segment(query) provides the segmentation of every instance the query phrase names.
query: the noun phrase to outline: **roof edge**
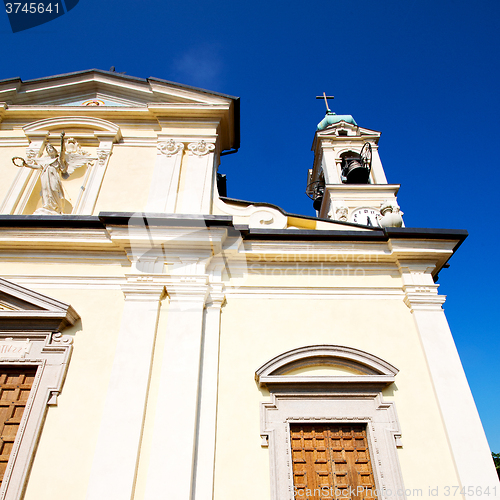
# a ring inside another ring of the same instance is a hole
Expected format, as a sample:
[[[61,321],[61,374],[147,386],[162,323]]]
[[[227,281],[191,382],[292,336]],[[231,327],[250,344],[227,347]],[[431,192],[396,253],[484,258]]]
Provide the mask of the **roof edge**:
[[[19,85],[54,81],[70,77],[95,73],[120,79],[148,84],[151,82],[156,82],[195,92],[207,94],[232,100],[234,104],[234,144],[231,149],[239,150],[241,138],[240,135],[240,98],[235,96],[175,82],[155,77],[143,78],[110,71],[93,68],[85,70],[32,79],[24,81],[19,77],[9,78],[0,80],[0,85],[11,83],[16,83]]]

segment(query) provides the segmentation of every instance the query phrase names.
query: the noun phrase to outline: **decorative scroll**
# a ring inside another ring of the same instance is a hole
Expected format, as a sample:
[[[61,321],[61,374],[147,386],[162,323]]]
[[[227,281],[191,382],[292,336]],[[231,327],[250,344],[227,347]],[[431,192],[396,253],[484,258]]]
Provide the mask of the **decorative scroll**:
[[[211,143],[207,143],[203,140],[200,141],[196,143],[190,143],[188,146],[189,151],[193,154],[197,155],[198,156],[203,156],[209,153],[215,149],[215,145]]]
[[[172,138],[167,141],[158,143],[157,148],[160,153],[165,155],[168,157],[175,155],[184,149],[184,144],[180,142],[175,142]]]
[[[71,345],[73,342],[73,337],[72,337],[68,335],[63,335],[63,334],[59,332],[60,333],[53,333],[49,342],[50,345],[59,345],[64,346]]]

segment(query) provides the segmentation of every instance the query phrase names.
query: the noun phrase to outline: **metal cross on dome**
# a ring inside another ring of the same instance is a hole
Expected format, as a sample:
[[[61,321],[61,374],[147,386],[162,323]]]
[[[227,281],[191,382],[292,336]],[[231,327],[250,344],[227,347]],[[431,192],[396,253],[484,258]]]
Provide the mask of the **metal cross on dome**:
[[[334,96],[327,96],[325,92],[324,91],[322,96],[316,96],[316,99],[324,99],[326,107],[327,112],[331,112],[331,111],[328,105],[328,99],[334,99]]]

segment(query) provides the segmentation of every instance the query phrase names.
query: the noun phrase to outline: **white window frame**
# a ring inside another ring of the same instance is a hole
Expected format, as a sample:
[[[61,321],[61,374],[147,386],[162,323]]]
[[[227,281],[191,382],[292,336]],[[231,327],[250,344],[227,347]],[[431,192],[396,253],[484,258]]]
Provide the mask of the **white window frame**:
[[[265,387],[270,391],[271,401],[261,402],[261,428],[262,446],[270,448],[271,500],[294,500],[293,473],[290,446],[290,423],[340,424],[344,423],[365,423],[378,500],[405,499],[404,486],[396,449],[401,446],[401,434],[394,402],[385,401],[382,395],[382,389],[393,382],[398,370],[387,362],[369,353],[344,346],[316,345],[292,350],[275,357],[256,371],[256,379],[261,387]],[[310,366],[323,366],[327,365],[353,369],[353,374],[348,373],[337,376],[297,375],[290,374],[293,370]]]
[[[65,328],[74,324],[79,320],[79,316],[70,305],[58,301],[0,278],[0,342],[5,346],[12,346],[21,352],[14,354],[0,352],[0,365],[17,366],[37,366],[35,377],[9,459],[0,490],[0,500],[19,500],[22,496],[33,460],[48,406],[57,405],[57,396],[62,389],[72,349],[72,337],[61,333]]]

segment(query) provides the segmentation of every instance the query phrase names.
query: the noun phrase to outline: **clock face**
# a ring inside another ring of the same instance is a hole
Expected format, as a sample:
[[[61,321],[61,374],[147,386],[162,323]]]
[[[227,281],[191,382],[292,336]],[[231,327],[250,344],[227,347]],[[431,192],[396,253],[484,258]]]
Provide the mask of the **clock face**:
[[[380,212],[378,210],[371,208],[367,207],[357,209],[352,212],[351,217],[352,222],[368,226],[376,227],[380,227],[379,220],[381,216]]]

